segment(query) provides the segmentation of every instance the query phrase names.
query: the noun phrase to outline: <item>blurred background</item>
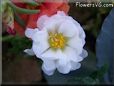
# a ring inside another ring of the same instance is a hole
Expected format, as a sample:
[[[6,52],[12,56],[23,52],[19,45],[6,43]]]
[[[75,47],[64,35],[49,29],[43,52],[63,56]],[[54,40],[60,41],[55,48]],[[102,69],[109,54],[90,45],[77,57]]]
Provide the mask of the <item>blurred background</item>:
[[[31,48],[31,42],[28,38],[24,37],[21,37],[17,35],[15,36],[9,35],[3,28],[2,30],[2,69],[2,83],[4,84],[11,83],[15,83],[36,84],[41,84],[43,83],[48,84],[48,77],[42,72],[41,67],[42,61],[34,56],[29,56],[22,51],[27,48]],[[75,3],[69,3],[70,7],[69,15],[73,17],[75,20],[79,22],[85,31],[86,35],[86,41],[85,48],[88,52],[89,53],[88,57],[83,60],[82,63],[82,67],[86,68],[86,70],[82,70],[84,71],[79,74],[81,75],[85,75],[89,73],[87,70],[92,71],[96,69],[96,53],[95,51],[96,39],[98,36],[100,32],[102,24],[104,20],[109,13],[112,8],[85,8],[77,7],[76,8]],[[56,79],[54,76],[53,79]],[[73,74],[69,75],[70,76]]]

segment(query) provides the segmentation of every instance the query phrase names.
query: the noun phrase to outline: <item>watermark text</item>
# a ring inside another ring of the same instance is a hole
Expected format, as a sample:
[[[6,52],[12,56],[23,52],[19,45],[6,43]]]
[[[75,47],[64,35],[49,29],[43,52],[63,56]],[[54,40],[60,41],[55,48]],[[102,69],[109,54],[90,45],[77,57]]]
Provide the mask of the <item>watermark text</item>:
[[[110,3],[104,3],[100,2],[94,3],[85,3],[77,2],[75,3],[76,7],[114,7],[114,4]]]

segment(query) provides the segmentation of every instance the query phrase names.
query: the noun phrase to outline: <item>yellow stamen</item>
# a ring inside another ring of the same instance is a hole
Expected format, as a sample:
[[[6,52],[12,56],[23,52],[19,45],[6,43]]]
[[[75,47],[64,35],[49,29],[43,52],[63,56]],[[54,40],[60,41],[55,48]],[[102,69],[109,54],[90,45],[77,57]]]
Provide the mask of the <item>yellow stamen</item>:
[[[48,41],[50,45],[51,48],[58,49],[58,48],[63,49],[65,47],[67,39],[66,41],[66,37],[64,37],[62,33],[51,33],[50,31],[49,36],[49,37]]]

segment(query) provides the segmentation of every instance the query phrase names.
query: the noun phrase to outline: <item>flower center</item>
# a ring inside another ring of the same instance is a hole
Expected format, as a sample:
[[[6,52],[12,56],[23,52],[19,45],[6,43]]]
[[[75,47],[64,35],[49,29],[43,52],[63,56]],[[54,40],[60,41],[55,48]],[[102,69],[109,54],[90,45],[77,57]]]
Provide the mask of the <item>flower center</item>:
[[[58,48],[63,49],[65,46],[67,39],[66,41],[66,37],[64,37],[62,33],[51,33],[50,31],[49,36],[49,37],[48,41],[50,45],[51,48],[57,49]]]

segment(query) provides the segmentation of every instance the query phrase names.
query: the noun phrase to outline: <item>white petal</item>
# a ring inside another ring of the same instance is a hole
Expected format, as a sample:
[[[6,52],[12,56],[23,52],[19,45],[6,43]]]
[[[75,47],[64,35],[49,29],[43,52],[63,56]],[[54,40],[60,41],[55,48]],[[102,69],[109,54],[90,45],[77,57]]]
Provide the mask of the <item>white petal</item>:
[[[77,27],[80,33],[79,34],[80,39],[81,38],[85,38],[85,33],[83,29],[79,23],[71,17],[72,18],[70,18]]]
[[[25,30],[25,34],[28,38],[32,38],[33,35],[38,31],[39,31],[38,28],[34,29],[28,28]]]
[[[38,56],[41,56],[42,53],[46,51],[49,47],[49,44],[46,42],[37,43],[33,42],[33,44],[32,48],[37,57],[41,58]]]
[[[72,23],[72,21],[67,20],[63,22],[60,27],[58,32],[61,33],[62,33],[67,37],[73,37],[74,35],[78,35],[79,33],[77,27],[76,28],[75,24]]]
[[[38,26],[41,30],[44,26],[45,21],[46,21],[50,18],[46,15],[44,15],[40,17],[37,22],[37,28]]]
[[[38,31],[33,35],[32,39],[33,41],[38,43],[41,42],[48,42],[48,32],[45,30],[40,30],[42,31]]]
[[[59,65],[57,66],[57,70],[61,73],[65,74],[69,73],[71,69],[71,65],[68,63],[65,65]]]
[[[55,62],[54,60],[51,60],[47,58],[46,58],[44,59],[43,60],[43,68],[44,66],[45,70],[50,71],[51,70],[55,70],[56,69]]]
[[[57,51],[59,50],[55,51],[51,49],[49,49],[41,55],[43,60],[43,57],[45,59],[46,58],[54,60],[58,59],[59,52]]]
[[[56,20],[54,21],[59,22],[60,20],[64,20],[65,21],[68,16],[66,16],[66,14],[62,11],[58,11],[57,14],[54,15],[50,17],[51,22],[52,20]]]
[[[59,28],[62,23],[66,20],[66,15],[65,17],[63,12],[58,13],[60,12],[57,13],[59,14],[54,15],[50,17],[49,16],[48,22],[47,20],[44,24],[45,28],[44,29],[48,30],[50,33],[50,31],[53,32],[58,31]]]
[[[67,16],[66,15],[63,11],[57,11],[57,15],[63,16]]]
[[[66,57],[72,61],[77,62],[79,62],[83,60],[83,59],[84,58],[78,55],[77,54],[75,50],[75,49],[68,47],[66,47],[64,51],[64,53],[68,56]]]
[[[81,39],[76,36],[75,36],[71,38],[70,38],[67,43],[67,45],[71,46],[70,47],[75,49],[77,54],[78,54],[78,55],[82,53],[83,48],[83,44]]]
[[[82,53],[79,55],[84,58],[88,56],[88,52],[87,51],[83,49]]]
[[[82,41],[82,46],[86,45],[85,44],[85,39],[81,39]]]
[[[63,11],[58,11],[57,14],[53,15],[53,16],[49,17],[47,15],[44,15],[39,18],[37,22],[37,27],[39,27],[41,30],[42,28],[44,29],[43,27],[45,27],[45,29],[51,30],[57,27],[56,26],[57,24],[59,25],[60,24],[61,24],[62,21],[61,20],[64,20],[64,17],[63,16],[67,17],[65,15],[67,15]],[[58,24],[59,23],[59,24]]]
[[[49,20],[45,22],[45,27],[43,29],[47,30],[49,32],[55,32],[53,33],[57,32],[59,27],[63,21],[63,19],[59,19],[58,22],[56,18],[54,19],[49,19]]]
[[[80,63],[72,62],[71,63],[71,70],[75,70],[80,68],[81,66],[81,64]]]
[[[58,65],[63,66],[67,64],[69,60],[67,57],[67,56],[64,52],[60,51],[59,50],[57,57],[58,55],[59,60],[57,62]]]
[[[40,58],[40,54],[41,54],[39,47],[39,45],[33,42],[32,48],[35,54],[38,58]]]
[[[44,67],[43,65],[42,68],[42,69],[44,73],[50,76],[51,74],[52,76],[55,70],[53,70],[47,71]]]
[[[25,49],[24,52],[27,53],[27,54],[32,56],[35,55],[32,49]]]
[[[65,54],[61,51],[60,50],[58,57],[59,55],[59,60],[56,61],[56,65],[59,72],[65,74],[70,72],[71,66],[69,63],[70,60],[69,60]]]

